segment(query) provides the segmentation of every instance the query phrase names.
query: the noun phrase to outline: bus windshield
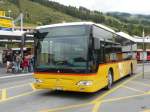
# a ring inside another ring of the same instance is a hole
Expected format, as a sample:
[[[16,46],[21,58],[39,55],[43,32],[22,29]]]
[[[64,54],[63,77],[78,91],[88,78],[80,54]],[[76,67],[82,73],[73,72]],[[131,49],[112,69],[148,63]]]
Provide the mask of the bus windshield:
[[[40,71],[45,72],[43,71],[58,72],[87,72],[88,70],[88,47],[89,35],[87,27],[83,26],[76,26],[72,27],[69,26],[65,27],[59,27],[51,28],[43,30],[37,34],[37,38],[36,55],[36,71]]]

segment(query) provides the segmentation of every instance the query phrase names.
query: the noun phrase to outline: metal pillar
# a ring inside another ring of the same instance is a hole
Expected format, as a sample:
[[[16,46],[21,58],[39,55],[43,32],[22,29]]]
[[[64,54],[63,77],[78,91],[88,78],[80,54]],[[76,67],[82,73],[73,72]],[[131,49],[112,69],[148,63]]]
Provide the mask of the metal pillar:
[[[144,42],[145,44],[145,34],[143,29],[143,61],[142,66],[143,64],[142,69],[142,73],[143,75],[142,75],[144,79],[144,75],[145,75],[144,72],[144,56],[145,46]]]
[[[25,34],[23,34],[23,36],[21,38],[21,53],[22,59],[24,56],[24,50],[23,50],[25,42]]]
[[[23,31],[23,13],[20,14],[21,19],[20,23],[21,27],[21,31]]]

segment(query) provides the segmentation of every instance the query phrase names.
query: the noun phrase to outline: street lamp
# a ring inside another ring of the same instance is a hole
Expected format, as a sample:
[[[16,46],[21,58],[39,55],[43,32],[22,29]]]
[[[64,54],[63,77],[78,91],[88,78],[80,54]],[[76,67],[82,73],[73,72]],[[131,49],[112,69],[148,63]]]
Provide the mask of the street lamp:
[[[9,17],[11,16],[11,12],[13,11],[9,10],[8,9]]]
[[[144,56],[145,46],[144,42],[145,44],[145,33],[143,28],[143,79],[144,77]]]

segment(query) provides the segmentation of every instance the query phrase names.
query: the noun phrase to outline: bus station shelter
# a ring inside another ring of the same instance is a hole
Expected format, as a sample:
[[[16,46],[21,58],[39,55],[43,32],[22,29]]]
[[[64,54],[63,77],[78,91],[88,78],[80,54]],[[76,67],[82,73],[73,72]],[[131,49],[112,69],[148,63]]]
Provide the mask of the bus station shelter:
[[[23,54],[23,49],[25,45],[25,43],[33,43],[33,36],[31,36],[25,37],[26,32],[24,31],[6,31],[0,30],[0,61],[2,60],[2,56],[3,50],[10,48],[11,48],[13,47],[8,47],[8,44],[11,45],[17,44],[18,46],[18,48],[20,48],[22,56]]]
[[[6,31],[0,30],[0,42],[21,42],[23,40],[24,36],[24,34],[27,32],[23,31]],[[25,38],[26,41],[30,41],[33,42],[30,40],[33,40],[33,38],[28,36],[29,37]]]

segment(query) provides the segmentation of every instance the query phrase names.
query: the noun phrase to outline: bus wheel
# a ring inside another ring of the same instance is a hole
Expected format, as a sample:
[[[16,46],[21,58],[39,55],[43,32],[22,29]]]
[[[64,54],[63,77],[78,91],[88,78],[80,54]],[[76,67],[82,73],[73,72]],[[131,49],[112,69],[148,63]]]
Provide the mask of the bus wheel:
[[[113,78],[112,71],[109,71],[108,74],[108,83],[107,88],[108,90],[112,88],[113,80]]]
[[[130,74],[128,75],[132,76],[133,74],[133,66],[132,63],[130,68],[131,68]]]

